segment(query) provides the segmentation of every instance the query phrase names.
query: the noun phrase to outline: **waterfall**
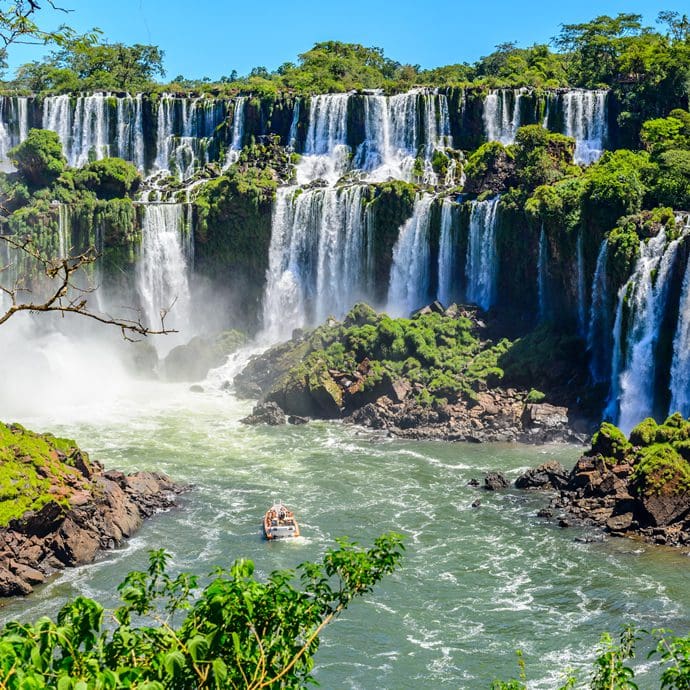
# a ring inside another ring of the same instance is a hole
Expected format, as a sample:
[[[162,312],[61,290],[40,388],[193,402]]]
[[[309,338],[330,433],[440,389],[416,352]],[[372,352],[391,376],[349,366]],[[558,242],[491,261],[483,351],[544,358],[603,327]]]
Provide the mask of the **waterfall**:
[[[600,246],[592,285],[589,325],[587,331],[587,349],[590,354],[590,375],[594,383],[602,383],[609,380],[611,369],[611,329],[609,307],[608,285],[606,272],[608,257],[608,242],[606,238]]]
[[[57,258],[62,259],[66,258],[70,255],[71,247],[71,234],[70,211],[68,205],[60,203],[58,207],[58,235]]]
[[[319,178],[324,178],[333,184],[347,169],[349,153],[347,145],[347,111],[349,94],[328,94],[312,96],[310,102],[309,124],[304,149],[304,153],[297,170],[297,178],[300,185]]]
[[[576,249],[577,275],[577,305],[578,331],[581,337],[586,337],[587,322],[586,321],[586,283],[584,253],[584,239],[581,227],[577,235]]]
[[[301,99],[296,97],[293,109],[293,117],[291,123],[288,139],[288,148],[294,151],[297,146],[298,127],[299,123]]]
[[[232,127],[232,139],[222,170],[226,170],[239,159],[239,153],[242,148],[244,136],[246,97],[240,96],[235,99],[234,105]]]
[[[542,224],[540,234],[538,249],[537,276],[538,300],[538,308],[539,320],[542,321],[546,319],[547,311],[547,285],[548,243],[543,222]]]
[[[356,301],[369,298],[368,289],[369,241],[363,203],[365,187],[360,184],[338,189],[326,188],[301,191],[294,187],[279,188],[274,208],[268,266],[263,306],[264,335],[271,342],[288,336],[294,328],[321,323],[329,314],[341,319]]]
[[[688,262],[683,280],[678,320],[673,345],[673,354],[671,370],[671,401],[669,409],[669,414],[679,410],[685,418],[690,415],[690,262]]]
[[[140,172],[144,172],[145,165],[142,102],[142,95],[137,93],[136,97],[126,96],[117,99],[116,117],[117,121],[117,153],[118,157],[132,162]]]
[[[9,151],[27,138],[29,125],[28,118],[28,98],[22,97],[0,96],[0,171],[11,172],[14,168],[9,159]]]
[[[484,99],[483,116],[486,137],[488,141],[498,141],[505,145],[514,143],[516,133],[521,124],[521,100],[527,90],[522,88],[511,90],[507,89],[491,90]],[[512,112],[509,104],[512,99]]]
[[[576,163],[589,164],[597,160],[603,152],[604,142],[607,135],[607,114],[606,110],[607,90],[590,90],[578,89],[569,91],[563,94],[563,113],[565,134],[572,137],[576,140],[576,147],[574,157]]]
[[[454,300],[454,289],[453,282],[456,272],[455,249],[453,239],[453,215],[454,203],[448,198],[444,198],[442,204],[438,264],[438,282],[437,299],[446,307]]]
[[[496,236],[497,209],[500,195],[488,200],[471,202],[470,223],[465,271],[466,277],[466,299],[486,310],[495,302],[497,257]]]
[[[619,411],[618,424],[627,434],[633,426],[646,417],[654,414],[655,349],[665,308],[670,276],[679,240],[668,242],[665,231],[661,231],[647,242],[641,242],[640,253],[633,275],[619,292],[619,302],[617,310],[615,339],[618,352],[615,358],[615,365],[613,369],[612,394],[607,412],[614,413],[617,407]],[[626,299],[628,313],[626,331],[623,335],[622,320],[623,304]],[[625,337],[625,350],[621,349]]]
[[[173,133],[173,114],[174,100],[172,96],[164,93],[160,97],[158,104],[156,138],[156,149],[155,168],[162,171],[167,171],[169,167],[170,146]]]
[[[246,97],[241,96],[236,99],[233,116],[232,133],[232,142],[231,146],[234,151],[238,151],[242,148],[244,136]]]
[[[186,245],[184,208],[183,204],[142,204],[142,241],[137,268],[137,286],[143,314],[143,323],[157,331],[161,326],[161,313],[170,310],[165,319],[165,327],[187,332],[165,337],[165,345],[170,347],[189,339],[189,326],[191,318],[189,279],[189,258],[184,250]]]
[[[387,303],[387,310],[394,316],[408,316],[417,309],[425,305],[429,298],[429,271],[430,257],[429,234],[430,214],[433,197],[426,194],[416,200],[413,214],[400,228],[399,235],[393,250],[393,257]]]
[[[70,159],[69,153],[71,149],[71,118],[70,97],[66,95],[46,97],[43,102],[43,112],[42,127],[56,132],[62,144],[65,156]]]

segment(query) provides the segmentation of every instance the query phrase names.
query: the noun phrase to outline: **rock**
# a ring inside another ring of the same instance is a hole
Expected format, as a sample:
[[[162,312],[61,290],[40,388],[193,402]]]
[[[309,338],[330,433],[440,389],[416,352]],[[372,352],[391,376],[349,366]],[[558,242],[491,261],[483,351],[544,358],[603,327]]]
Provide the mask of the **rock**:
[[[54,531],[64,518],[65,514],[65,509],[54,501],[50,501],[43,506],[39,511],[31,511],[26,513],[18,520],[12,520],[9,525],[9,529],[31,537],[32,536],[44,537],[51,532]]]
[[[569,475],[561,463],[552,460],[542,464],[536,468],[528,470],[515,481],[515,486],[520,489],[554,489],[559,490],[565,487],[568,483]]]
[[[606,527],[612,532],[624,532],[631,528],[634,520],[634,516],[632,512],[628,512],[623,514],[610,516],[606,522]]]
[[[665,526],[682,520],[690,516],[690,492],[687,491],[679,493],[667,490],[659,493],[643,494],[641,501],[643,510],[649,522],[653,526]]]
[[[199,393],[204,393],[204,389],[201,385],[195,384],[189,387],[189,392]]]
[[[508,487],[509,483],[501,473],[497,472],[488,472],[484,479],[484,489],[490,491],[496,491],[504,489]]]
[[[236,351],[246,343],[246,336],[241,332],[234,330],[222,332],[214,336],[207,338],[199,336],[193,338],[185,345],[181,345],[172,349],[161,363],[161,367],[164,378],[169,381],[186,382],[195,382],[205,379],[209,371],[224,364],[230,354]]]
[[[471,478],[467,483],[468,486],[477,487],[481,484],[480,483],[479,480],[475,478]]]
[[[252,414],[240,420],[241,423],[252,425],[266,424],[272,426],[282,425],[286,423],[285,416],[285,412],[274,402],[258,403],[253,409]]]
[[[480,499],[476,499],[471,505],[471,507],[476,508],[480,507],[481,505],[481,501]]]
[[[566,528],[570,527],[570,525],[569,521],[563,518],[561,520],[560,518],[558,525],[562,528]]]
[[[553,513],[550,509],[544,508],[538,511],[536,515],[541,518],[551,518],[553,517]]]
[[[309,418],[295,415],[290,415],[287,420],[289,424],[296,425],[303,425],[309,423]]]
[[[521,420],[524,427],[530,429],[557,429],[568,425],[568,409],[564,407],[559,407],[546,403],[539,404],[526,404],[522,415]]]
[[[0,564],[0,596],[4,597],[15,596],[21,596],[30,594],[33,590],[30,584],[11,572],[6,568]]]

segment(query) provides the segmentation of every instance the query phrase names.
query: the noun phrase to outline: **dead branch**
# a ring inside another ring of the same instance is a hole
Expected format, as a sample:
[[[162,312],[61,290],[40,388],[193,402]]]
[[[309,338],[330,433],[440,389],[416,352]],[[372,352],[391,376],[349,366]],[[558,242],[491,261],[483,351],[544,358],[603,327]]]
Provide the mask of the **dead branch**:
[[[48,258],[34,244],[30,237],[19,238],[11,235],[0,235],[0,239],[16,251],[23,252],[34,261],[48,280],[51,287],[48,295],[36,300],[20,299],[24,294],[31,292],[18,277],[11,286],[0,285],[0,295],[5,295],[5,302],[9,301],[8,308],[0,308],[0,326],[17,313],[27,311],[31,313],[52,312],[63,314],[76,314],[104,324],[112,325],[120,328],[124,339],[131,341],[137,340],[136,336],[146,336],[173,333],[177,331],[165,327],[165,319],[172,305],[160,311],[160,327],[156,328],[144,325],[139,310],[137,317],[131,319],[115,317],[91,310],[88,303],[88,295],[94,292],[94,287],[84,287],[76,284],[72,278],[85,267],[95,262],[99,256],[95,248],[90,247],[82,253],[56,258]],[[9,270],[13,265],[9,263],[0,267],[0,274]]]

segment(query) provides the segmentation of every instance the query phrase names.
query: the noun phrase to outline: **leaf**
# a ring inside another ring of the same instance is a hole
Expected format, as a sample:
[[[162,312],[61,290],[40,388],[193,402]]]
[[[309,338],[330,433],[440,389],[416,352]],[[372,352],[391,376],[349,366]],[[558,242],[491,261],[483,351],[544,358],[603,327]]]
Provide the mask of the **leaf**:
[[[182,670],[185,666],[185,657],[178,649],[165,655],[164,660],[164,668],[169,675],[174,676],[177,670]]]
[[[222,683],[222,682],[226,680],[228,674],[228,670],[227,666],[224,661],[220,658],[213,659],[212,665],[215,681],[216,679],[216,686],[220,688]]]

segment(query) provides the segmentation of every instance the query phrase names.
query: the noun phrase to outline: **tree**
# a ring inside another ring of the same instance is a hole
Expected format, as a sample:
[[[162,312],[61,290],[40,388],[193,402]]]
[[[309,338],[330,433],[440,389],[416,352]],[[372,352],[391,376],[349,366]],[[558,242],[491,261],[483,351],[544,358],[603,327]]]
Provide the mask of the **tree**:
[[[8,623],[0,633],[0,685],[7,688],[137,688],[148,690],[302,688],[314,682],[312,671],[321,631],[357,598],[366,594],[401,562],[403,547],[399,535],[388,534],[378,538],[368,550],[346,540],[338,540],[338,547],[327,551],[321,563],[303,563],[296,569],[302,587],[296,587],[292,571],[274,571],[265,582],[255,579],[253,562],[239,559],[229,570],[216,569],[213,579],[196,599],[197,576],[182,573],[174,578],[167,573],[168,554],[163,551],[151,552],[149,570],[131,572],[118,588],[124,605],[114,611],[115,628],[104,626],[104,608],[96,602],[82,596],[62,607],[55,622],[44,617],[34,624]]]
[[[10,151],[10,156],[20,176],[26,181],[30,188],[46,187],[53,183],[65,169],[67,163],[62,150],[62,146],[58,134],[50,130],[38,129],[31,129],[23,142]]]
[[[104,158],[90,163],[76,173],[76,183],[81,187],[93,191],[100,199],[108,199],[123,198],[131,195],[139,186],[141,177],[137,169],[133,164],[118,158]]]

